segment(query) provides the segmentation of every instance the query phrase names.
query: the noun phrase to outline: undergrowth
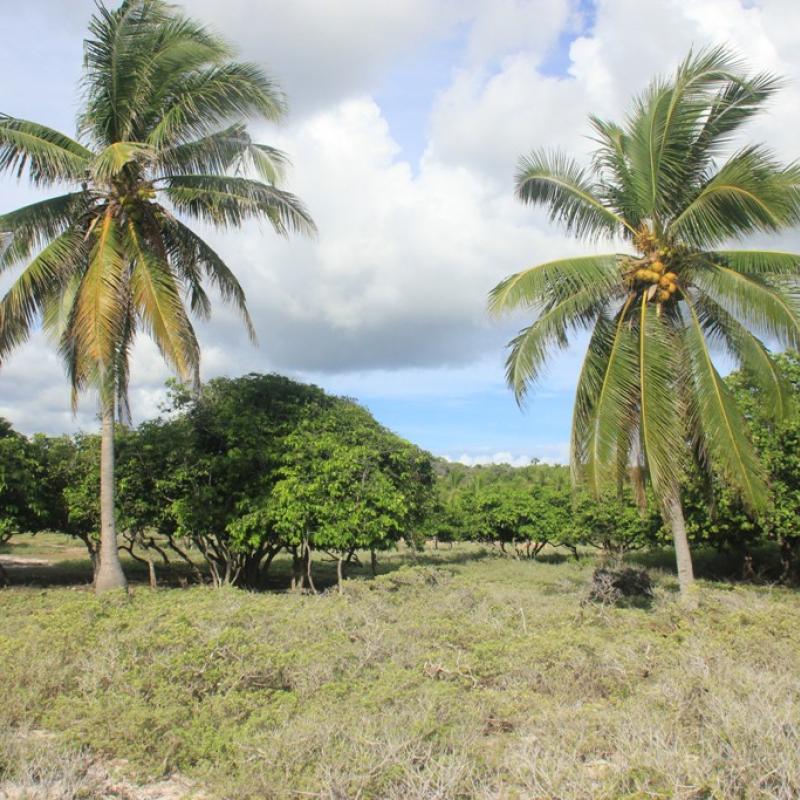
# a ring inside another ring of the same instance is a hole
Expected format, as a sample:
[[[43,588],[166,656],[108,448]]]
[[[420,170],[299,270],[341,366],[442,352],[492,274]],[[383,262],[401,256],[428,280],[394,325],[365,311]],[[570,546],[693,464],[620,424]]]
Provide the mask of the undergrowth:
[[[303,797],[338,798],[560,798],[795,798],[800,796],[800,597],[786,590],[705,584],[700,609],[688,615],[677,605],[673,578],[658,574],[650,606],[617,608],[584,603],[593,567],[588,563],[541,564],[497,559],[448,561],[447,552],[423,565],[399,568],[373,580],[348,580],[345,595],[252,594],[237,590],[137,588],[131,598],[97,599],[84,590],[19,588],[0,591],[0,671],[6,687],[0,718],[0,787],[43,759],[35,739],[26,734],[24,753],[16,744],[27,730],[45,731],[50,763],[56,746],[67,774],[85,752],[100,760],[127,759],[127,769],[142,782],[178,771],[203,786],[209,797],[251,799]]]

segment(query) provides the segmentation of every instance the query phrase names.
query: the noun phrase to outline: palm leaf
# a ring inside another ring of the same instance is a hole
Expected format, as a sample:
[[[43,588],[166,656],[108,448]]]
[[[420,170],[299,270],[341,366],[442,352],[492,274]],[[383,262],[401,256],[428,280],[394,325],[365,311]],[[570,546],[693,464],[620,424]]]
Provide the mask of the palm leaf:
[[[83,178],[93,153],[76,141],[44,125],[6,115],[0,115],[0,171],[15,171],[18,177],[28,168],[32,182],[37,185],[48,185],[58,181],[77,182]]]
[[[7,291],[0,303],[0,362],[4,359],[13,348],[26,341],[36,319],[49,299],[59,296],[68,278],[78,266],[85,254],[83,238],[80,232],[70,229],[53,240],[35,257]]]
[[[166,196],[178,211],[218,226],[239,226],[247,219],[268,218],[276,232],[284,235],[291,230],[307,233],[315,232],[314,223],[301,201],[290,193],[261,182],[244,178],[214,175],[167,176]]]
[[[716,250],[716,251],[704,254],[706,260],[724,265],[735,271],[746,274],[771,276],[784,275],[800,277],[800,255],[786,252],[749,250]]]
[[[90,169],[96,181],[107,182],[116,176],[128,165],[132,163],[139,163],[150,160],[154,157],[154,150],[147,145],[137,142],[119,141],[111,144],[98,154],[92,163]]]
[[[4,246],[0,251],[0,272],[7,268],[30,258],[34,251],[43,247],[75,223],[85,203],[84,193],[78,192],[63,195],[28,205],[0,217],[0,232],[6,235]]]
[[[754,511],[764,507],[767,495],[763,469],[747,436],[747,427],[732,395],[714,366],[704,338],[701,324],[694,306],[688,302],[689,318],[683,334],[694,390],[692,394],[695,422],[702,434],[698,439],[697,444],[713,466],[720,471],[724,478],[740,492],[745,503]]]
[[[613,321],[609,320],[596,326],[580,375],[572,433],[572,454],[581,458],[580,467],[573,466],[574,474],[580,475],[596,495],[600,495],[604,487],[617,478],[620,464],[626,465],[630,447],[630,438],[637,425],[637,417],[639,390],[636,338],[628,313],[633,299],[629,299],[618,313]]]
[[[541,264],[510,276],[497,285],[489,294],[489,309],[492,314],[498,314],[521,307],[528,308],[542,305],[549,301],[557,302],[589,286],[595,287],[599,298],[607,297],[613,289],[621,284],[621,273],[618,265],[619,257],[613,254],[563,259]]]
[[[83,358],[95,363],[101,372],[109,373],[113,369],[115,349],[124,323],[125,311],[123,307],[126,290],[126,263],[117,223],[111,211],[107,209],[98,225],[90,251],[88,266],[76,294],[72,314],[64,338],[64,352],[68,353],[74,348],[84,354]],[[72,357],[73,364],[79,363]]]
[[[641,439],[647,466],[654,489],[659,496],[664,498],[676,495],[680,480],[685,443],[683,439],[683,421],[679,404],[677,387],[681,364],[679,344],[667,325],[659,316],[655,304],[648,301],[646,295],[641,296],[639,314],[639,366]]]
[[[569,343],[568,335],[570,331],[588,327],[601,311],[605,301],[598,301],[597,292],[591,287],[585,287],[545,310],[533,324],[523,329],[509,344],[510,351],[506,363],[506,377],[509,385],[514,391],[517,401],[521,403],[530,386],[540,379],[543,369],[553,349],[567,347]]]
[[[276,120],[283,116],[286,107],[285,100],[273,82],[256,65],[236,63],[230,63],[201,70],[187,75],[181,85],[174,87],[174,97],[146,139],[153,147],[161,148],[211,134],[217,126],[233,118],[247,118],[256,115],[268,120]]]
[[[597,187],[587,179],[587,172],[562,154],[557,152],[536,151],[529,156],[520,160],[516,177],[516,195],[523,203],[542,206],[549,210],[551,220],[561,223],[567,231],[578,237],[593,239],[602,236],[614,236],[626,229],[631,233],[636,233],[629,223],[611,209],[605,206],[597,196]]]
[[[244,291],[236,277],[220,256],[200,237],[180,221],[172,219],[162,221],[164,232],[170,257],[176,262],[187,277],[196,266],[202,267],[207,277],[220,293],[224,301],[232,304],[240,314],[246,327],[251,341],[256,341],[256,333],[248,310]],[[193,279],[189,278],[190,284]]]
[[[795,349],[800,345],[800,305],[797,299],[788,295],[779,287],[771,283],[765,275],[741,273],[721,264],[704,260],[705,268],[693,270],[691,274],[691,282],[706,295],[748,327],[760,332],[768,338]]]
[[[712,176],[703,183],[688,203],[674,218],[668,226],[672,236],[703,248],[715,245],[727,239],[761,231],[773,232],[795,223],[800,217],[800,166],[783,167],[763,148],[753,146],[737,152]]]
[[[596,133],[594,139],[599,145],[593,156],[593,165],[601,179],[597,190],[599,199],[606,205],[612,208],[635,229],[642,224],[642,209],[636,191],[636,183],[631,171],[627,153],[628,144],[626,134],[620,126],[591,115],[590,122]]]
[[[792,405],[792,397],[791,388],[764,346],[748,329],[716,303],[705,296],[701,296],[694,301],[695,312],[705,335],[709,341],[720,340],[724,345],[730,357],[735,359],[761,390],[760,401],[769,415],[776,421],[786,418]]]
[[[129,251],[135,260],[130,280],[132,304],[165,359],[178,373],[183,380],[198,382],[199,348],[191,323],[185,313],[178,286],[168,264],[157,256],[133,223],[129,221],[126,231]]]
[[[288,160],[284,153],[270,146],[253,143],[243,124],[238,123],[225,129],[193,141],[161,149],[158,155],[159,167],[163,175],[186,173],[225,174],[231,170],[244,172],[245,176],[252,171],[255,175],[271,184],[277,184],[283,176]]]

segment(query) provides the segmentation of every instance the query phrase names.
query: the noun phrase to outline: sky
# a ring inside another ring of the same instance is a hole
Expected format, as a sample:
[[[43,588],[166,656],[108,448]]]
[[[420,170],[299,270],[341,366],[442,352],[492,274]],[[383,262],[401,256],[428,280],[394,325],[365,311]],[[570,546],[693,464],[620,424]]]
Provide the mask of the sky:
[[[504,383],[505,344],[531,320],[524,313],[496,321],[486,314],[486,294],[502,277],[538,263],[587,251],[549,222],[544,212],[521,206],[512,195],[517,160],[537,147],[561,148],[585,163],[591,151],[587,114],[623,119],[628,102],[654,75],[670,72],[692,47],[728,43],[755,69],[769,69],[787,77],[787,85],[766,115],[746,129],[747,140],[767,142],[784,161],[800,157],[800,4],[795,0],[341,0],[190,0],[183,7],[233,42],[242,58],[261,64],[289,95],[290,113],[279,125],[253,124],[254,139],[285,149],[293,162],[285,186],[302,197],[319,227],[318,237],[283,239],[258,224],[220,234],[195,225],[223,255],[245,288],[260,343],[254,348],[234,313],[219,303],[210,322],[199,323],[203,379],[275,371],[359,400],[385,425],[437,455],[468,463],[566,462],[573,395],[585,337],[553,356],[546,375],[522,410]],[[0,112],[31,119],[72,134],[78,108],[83,36],[93,8],[92,0],[0,0],[4,23],[0,31]],[[52,344],[38,332],[0,367],[0,413],[22,432],[64,432],[96,428],[96,400],[86,396],[72,415],[68,385]],[[158,415],[168,372],[151,341],[141,337],[134,352],[130,397],[135,421]],[[46,196],[5,174],[0,177],[0,214]],[[800,249],[800,236],[793,234],[758,241],[762,246]],[[1,291],[14,275],[0,275]]]

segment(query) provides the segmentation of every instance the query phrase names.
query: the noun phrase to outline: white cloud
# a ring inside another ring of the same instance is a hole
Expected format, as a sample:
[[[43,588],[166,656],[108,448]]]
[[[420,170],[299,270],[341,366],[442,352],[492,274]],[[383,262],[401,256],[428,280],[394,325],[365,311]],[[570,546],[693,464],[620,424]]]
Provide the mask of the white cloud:
[[[503,344],[526,317],[494,324],[485,315],[485,294],[500,278],[529,264],[583,250],[548,222],[545,215],[520,207],[511,194],[517,157],[538,146],[558,146],[585,159],[590,147],[587,113],[620,117],[631,94],[641,90],[654,73],[672,69],[692,45],[729,40],[755,68],[772,68],[795,79],[751,134],[774,145],[784,159],[798,156],[800,7],[794,2],[770,0],[748,7],[734,0],[598,0],[594,27],[572,42],[569,76],[543,76],[540,66],[564,27],[575,31],[575,4],[564,0],[390,0],[380,3],[264,0],[256,11],[249,0],[196,0],[189,7],[242,46],[245,55],[271,66],[292,96],[297,111],[283,127],[258,129],[258,136],[287,150],[295,163],[289,186],[306,201],[321,230],[316,241],[282,240],[256,226],[210,237],[245,284],[262,347],[252,349],[233,313],[219,307],[212,322],[198,326],[204,346],[204,377],[274,369],[322,381],[334,390],[392,397],[502,391]],[[434,98],[425,154],[417,172],[407,162],[374,96],[391,65],[442,38],[464,39],[447,86]],[[23,429],[69,427],[68,389],[54,354],[38,336],[0,369],[0,412]],[[154,413],[164,393],[161,387],[168,372],[146,338],[136,347],[132,380],[134,406],[139,417]],[[577,347],[555,358],[544,390],[567,394],[574,383],[580,353]],[[71,37],[78,8],[84,16],[87,6],[37,0],[36,14],[68,18]],[[6,208],[20,197],[4,177],[0,196]],[[566,458],[563,445],[545,445],[539,457]],[[79,424],[94,426],[94,408],[84,401]],[[41,114],[27,113],[48,120],[48,100],[42,93]],[[467,458],[496,458],[491,450]]]
[[[491,465],[509,465],[513,467],[525,467],[534,463],[555,464],[567,464],[569,460],[569,444],[565,442],[552,444],[544,443],[537,445],[536,453],[532,455],[516,455],[506,451],[491,453],[463,453],[458,457],[443,456],[447,461],[460,463],[466,466]]]

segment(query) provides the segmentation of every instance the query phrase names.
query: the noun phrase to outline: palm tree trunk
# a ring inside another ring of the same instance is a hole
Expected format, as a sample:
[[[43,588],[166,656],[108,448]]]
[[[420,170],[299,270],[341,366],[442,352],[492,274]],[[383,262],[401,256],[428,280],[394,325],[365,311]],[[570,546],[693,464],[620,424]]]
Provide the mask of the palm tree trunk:
[[[120,563],[116,534],[114,490],[114,400],[102,399],[102,424],[100,478],[100,510],[101,514],[100,549],[100,562],[95,581],[95,590],[97,594],[116,589],[127,589],[127,582]]]
[[[691,555],[686,531],[684,515],[680,497],[677,493],[672,497],[667,499],[665,506],[665,511],[674,542],[679,585],[681,597],[684,602],[693,602],[695,585]]]

